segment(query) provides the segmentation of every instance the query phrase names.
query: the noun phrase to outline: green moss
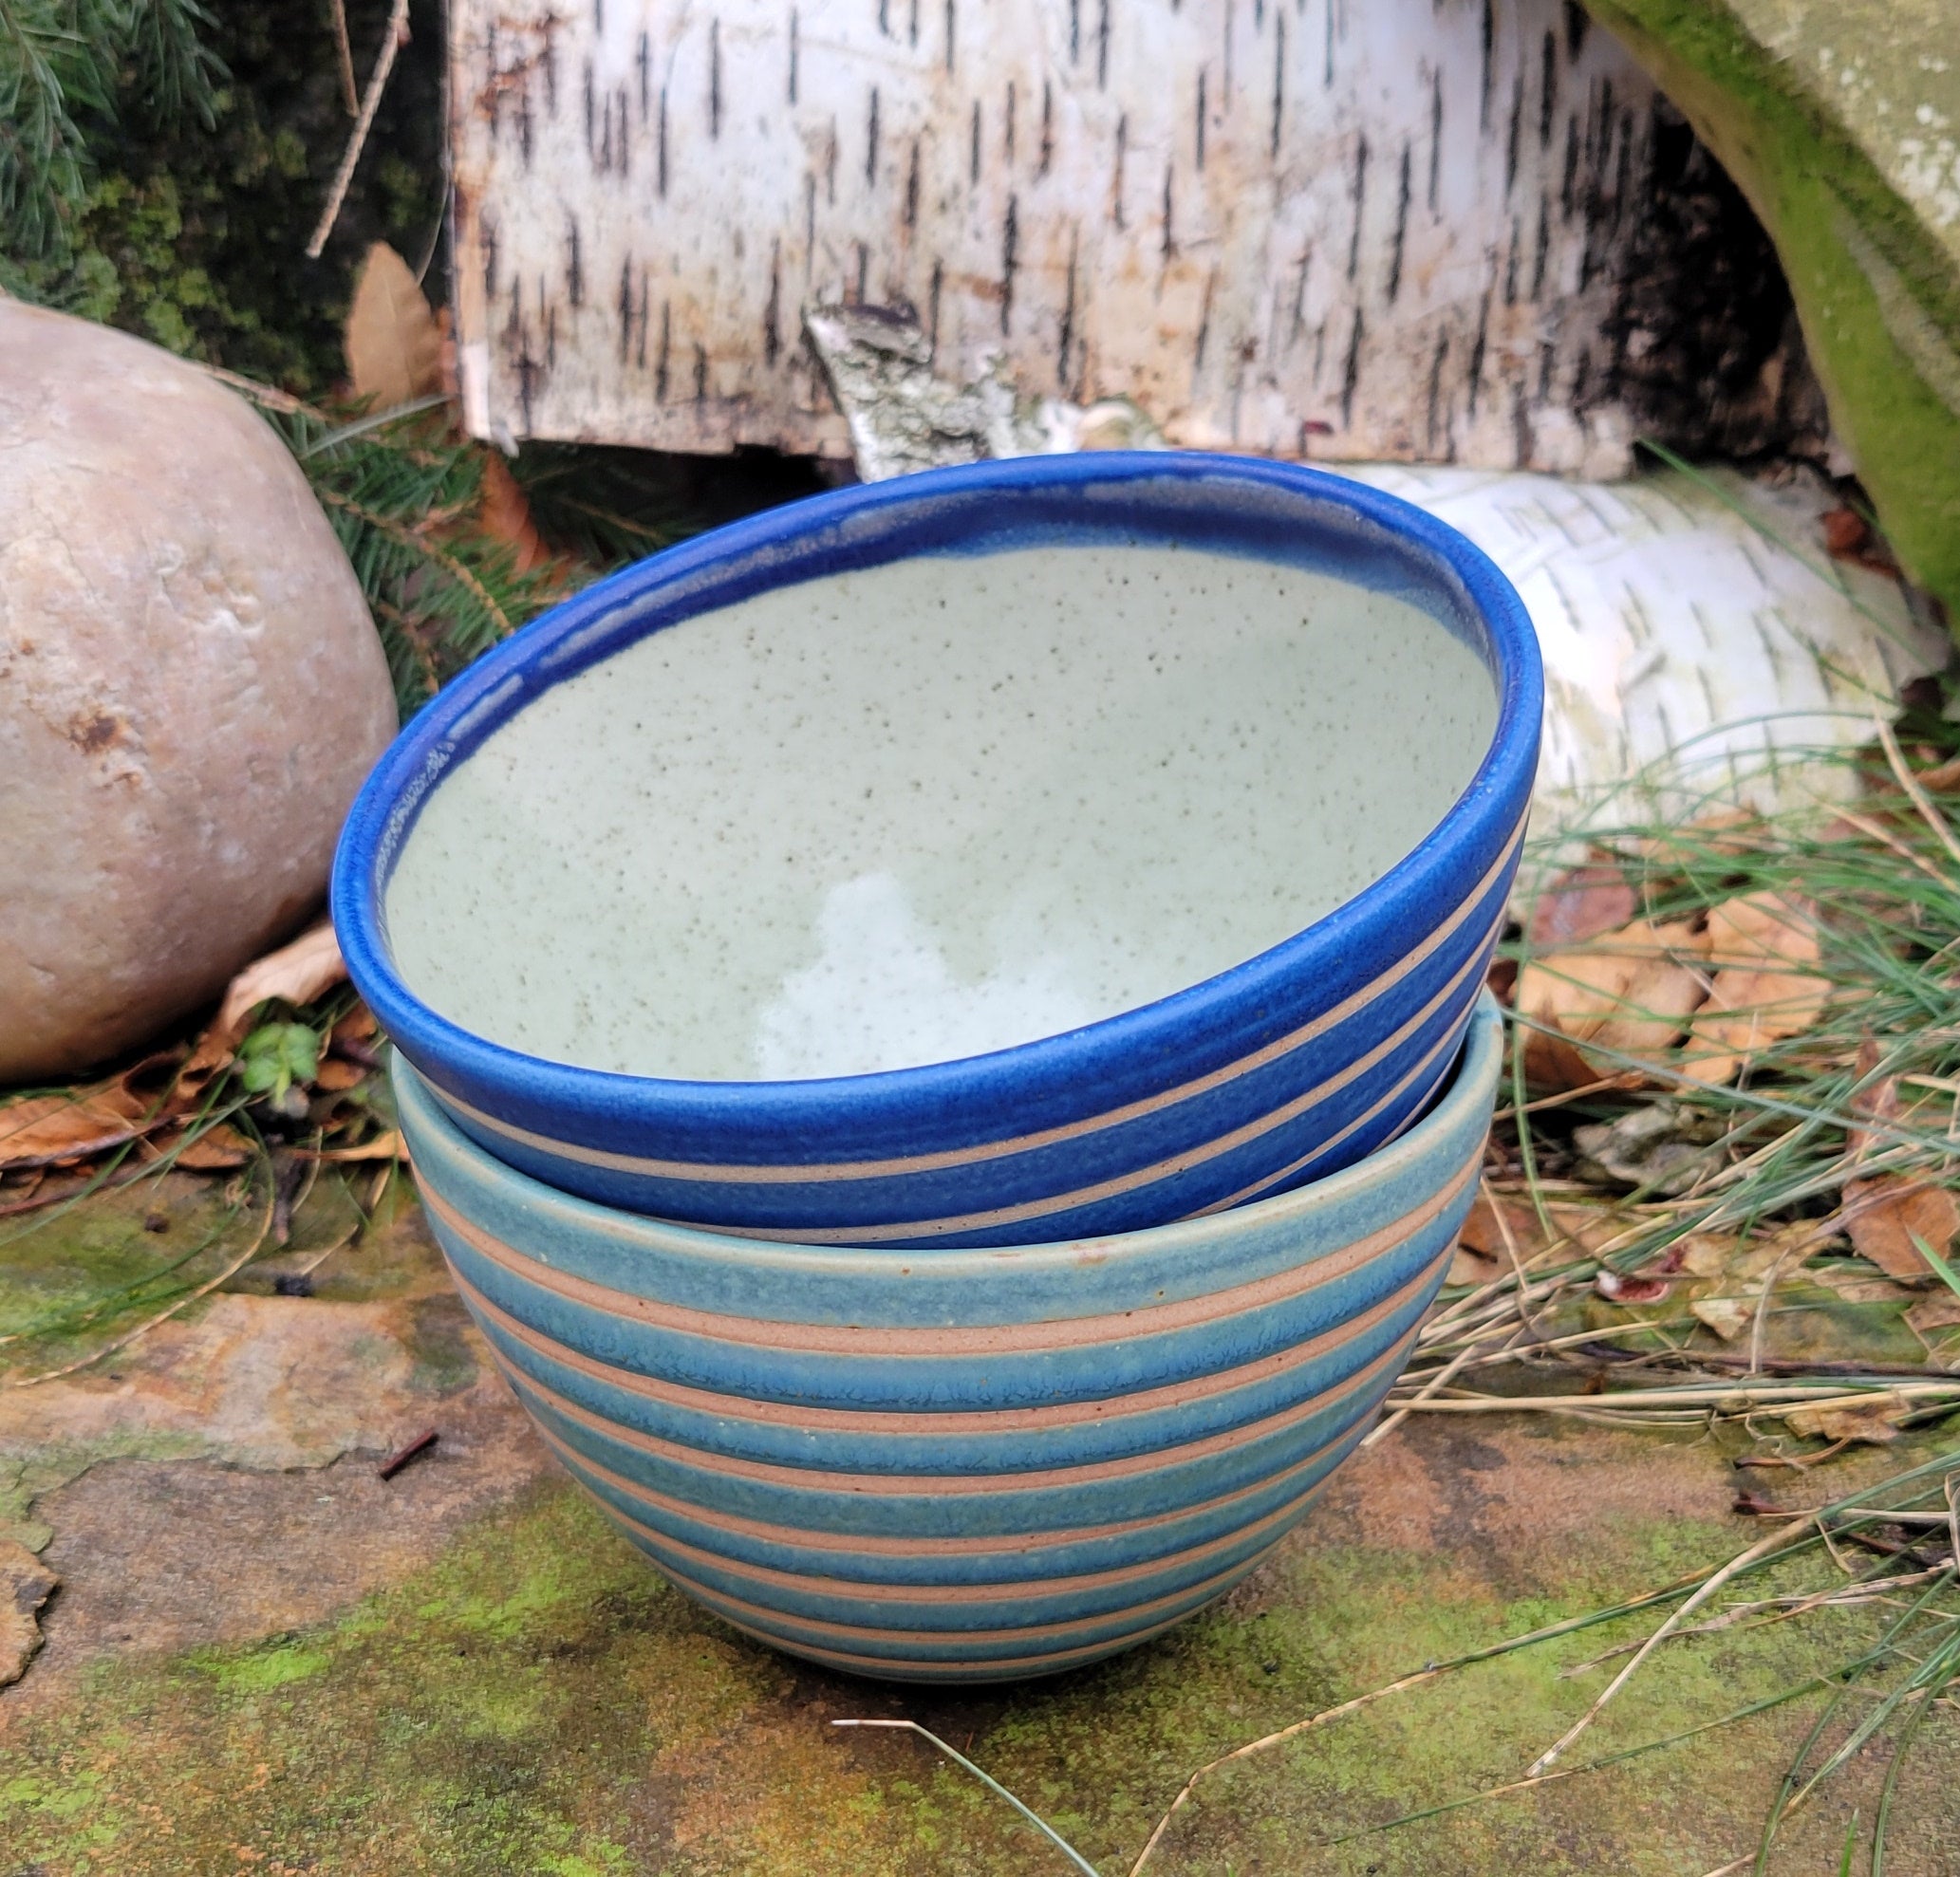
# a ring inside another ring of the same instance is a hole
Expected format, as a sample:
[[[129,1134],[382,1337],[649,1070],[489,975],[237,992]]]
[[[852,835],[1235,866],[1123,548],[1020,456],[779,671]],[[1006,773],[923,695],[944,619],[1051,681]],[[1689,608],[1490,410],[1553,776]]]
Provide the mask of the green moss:
[[[1903,566],[1945,604],[1960,628],[1960,282],[1951,259],[1845,129],[1825,114],[1789,65],[1761,46],[1726,8],[1692,0],[1587,0],[1588,9],[1630,46],[1744,189],[1778,248],[1835,426],[1851,451]]]
[[[552,1487],[475,1529],[422,1575],[314,1630],[170,1660],[100,1664],[72,1696],[13,1723],[0,1794],[0,1867],[136,1877],[238,1866],[370,1873],[1038,1873],[1058,1868],[1054,1852],[1000,1802],[910,1737],[832,1731],[835,1715],[912,1713],[985,1765],[1106,1870],[1123,1870],[1188,1771],[1223,1751],[1410,1668],[1670,1577],[1733,1546],[1733,1533],[1692,1523],[1604,1517],[1569,1556],[1546,1556],[1508,1593],[1447,1555],[1325,1542],[1299,1547],[1257,1584],[1158,1643],[1102,1667],[1013,1690],[894,1693],[806,1671],[737,1637],[670,1589],[567,1488]],[[1742,1849],[1803,1715],[1791,1709],[1685,1751],[1387,1834],[1329,1847],[1325,1840],[1516,1776],[1602,1685],[1599,1672],[1561,1681],[1559,1671],[1641,1631],[1637,1618],[1455,1675],[1236,1766],[1205,1788],[1163,1849],[1161,1877],[1211,1873],[1623,1872],[1691,1877]],[[1643,1675],[1600,1723],[1589,1751],[1627,1744],[1707,1718],[1814,1672],[1871,1625],[1852,1616],[1685,1643]],[[1950,1795],[1955,1753],[1929,1731],[1922,1748]],[[1842,1838],[1843,1812],[1828,1801],[1804,1829]]]

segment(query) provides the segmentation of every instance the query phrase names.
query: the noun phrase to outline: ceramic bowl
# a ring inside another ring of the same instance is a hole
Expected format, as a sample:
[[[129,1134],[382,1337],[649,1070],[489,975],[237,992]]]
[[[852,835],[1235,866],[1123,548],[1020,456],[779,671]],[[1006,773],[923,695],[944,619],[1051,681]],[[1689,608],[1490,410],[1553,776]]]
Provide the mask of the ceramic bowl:
[[[1440,1284],[1473,1192],[1499,1074],[1502,1020],[1486,994],[1440,1103],[1400,1140],[1339,1174],[1233,1212],[1111,1237],[947,1254],[761,1243],[646,1219],[562,1194],[504,1166],[456,1129],[416,1073],[396,1061],[401,1117],[433,1226],[469,1309],[544,1439],[611,1519],[675,1583],[730,1623],[783,1649],[858,1673],[906,1680],[992,1680],[1060,1671],[1153,1636],[1227,1590],[1278,1543],[1372,1422]]]
[[[1404,503],[1316,471],[1244,459],[1157,453],[994,462],[835,492],[707,534],[599,585],[483,659],[412,721],[354,806],[336,862],[333,912],[353,979],[454,1121],[495,1156],[556,1187],[644,1215],[803,1242],[986,1247],[1140,1228],[1252,1200],[1362,1159],[1421,1112],[1453,1060],[1503,917],[1537,757],[1541,678],[1530,624],[1512,588],[1474,546]]]

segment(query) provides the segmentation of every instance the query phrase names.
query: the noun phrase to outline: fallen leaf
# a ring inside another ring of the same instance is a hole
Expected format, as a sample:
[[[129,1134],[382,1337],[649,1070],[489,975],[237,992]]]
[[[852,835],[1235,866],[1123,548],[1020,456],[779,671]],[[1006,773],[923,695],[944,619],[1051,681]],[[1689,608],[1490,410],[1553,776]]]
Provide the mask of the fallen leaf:
[[[1921,787],[1930,793],[1949,792],[1960,788],[1960,755],[1956,755],[1936,767],[1919,771],[1915,779]]]
[[[1660,1301],[1669,1294],[1671,1285],[1664,1277],[1644,1273],[1623,1274],[1604,1267],[1595,1276],[1595,1288],[1597,1293],[1608,1301],[1623,1305],[1643,1305]]]
[[[390,1129],[368,1142],[356,1146],[324,1150],[309,1157],[323,1162],[345,1162],[404,1160],[407,1155],[399,1130]]]
[[[0,1688],[19,1681],[44,1640],[35,1616],[61,1581],[41,1559],[15,1540],[0,1538]]]
[[[1949,1189],[1902,1175],[1889,1174],[1873,1179],[1848,1180],[1844,1187],[1843,1223],[1857,1254],[1895,1280],[1919,1285],[1934,1277],[1933,1270],[1913,1240],[1921,1238],[1942,1256],[1948,1256],[1960,1228],[1960,1206]]]
[[[1550,951],[1576,945],[1629,925],[1638,909],[1635,896],[1621,868],[1611,862],[1596,861],[1562,873],[1542,890],[1533,906],[1526,931],[1533,949]]]
[[[1795,1407],[1782,1411],[1782,1417],[1790,1431],[1802,1437],[1886,1445],[1900,1438],[1896,1419],[1906,1411],[1895,1397],[1880,1395],[1868,1403],[1832,1407]]]
[[[208,1128],[177,1150],[175,1163],[177,1167],[199,1171],[228,1170],[246,1164],[254,1155],[253,1143],[245,1136],[226,1124],[218,1124]]]
[[[338,1092],[354,1087],[364,1080],[369,1071],[361,1065],[345,1060],[329,1058],[319,1062],[313,1077],[313,1086],[326,1092]]]
[[[1682,1066],[1694,1080],[1712,1086],[1726,1084],[1769,1044],[1804,1033],[1815,1025],[1832,990],[1828,979],[1807,969],[1821,956],[1814,907],[1806,901],[1759,893],[1714,907],[1708,918],[1707,959],[1715,970],[1706,1001],[1694,1014],[1690,1028],[1694,1052]]]
[[[370,1042],[377,1033],[378,1024],[371,1011],[364,1002],[360,1003],[333,1025],[330,1034],[332,1048],[349,1043],[364,1044]]]
[[[1960,1325],[1960,1296],[1945,1289],[1914,1304],[1905,1313],[1905,1321],[1923,1337],[1932,1331]]]
[[[1659,1061],[1679,1037],[1708,992],[1700,965],[1708,951],[1708,938],[1684,921],[1663,923],[1636,920],[1582,947],[1560,951],[1527,962],[1520,976],[1516,1007],[1538,1026],[1525,1035],[1526,1077],[1536,1086],[1563,1089],[1615,1076],[1635,1087],[1640,1073],[1615,1056],[1588,1052],[1611,1050],[1644,1061]]]
[[[1709,1172],[1709,1158],[1704,1149],[1719,1136],[1721,1124],[1675,1101],[1658,1100],[1629,1110],[1610,1123],[1583,1124],[1573,1129],[1573,1143],[1580,1157],[1577,1170],[1581,1176],[1601,1183],[1618,1182],[1669,1195],[1687,1190]]]
[[[28,1097],[0,1109],[0,1171],[32,1168],[83,1158],[130,1141],[155,1122],[146,1122],[146,1105],[119,1085],[112,1085],[84,1094]]]
[[[374,243],[362,262],[344,331],[344,344],[352,393],[356,398],[368,400],[371,411],[385,411],[443,390],[442,340],[438,319],[403,258],[385,243]]]
[[[1481,1253],[1465,1249],[1460,1245],[1453,1254],[1446,1281],[1451,1285],[1481,1286],[1494,1281],[1509,1270],[1508,1263]]]
[[[556,558],[537,530],[527,496],[499,455],[488,454],[483,457],[477,523],[483,534],[513,548],[517,572],[523,574],[552,564]]]
[[[1691,1313],[1712,1330],[1725,1342],[1734,1342],[1751,1327],[1755,1312],[1753,1306],[1732,1296],[1694,1300],[1689,1306]]]

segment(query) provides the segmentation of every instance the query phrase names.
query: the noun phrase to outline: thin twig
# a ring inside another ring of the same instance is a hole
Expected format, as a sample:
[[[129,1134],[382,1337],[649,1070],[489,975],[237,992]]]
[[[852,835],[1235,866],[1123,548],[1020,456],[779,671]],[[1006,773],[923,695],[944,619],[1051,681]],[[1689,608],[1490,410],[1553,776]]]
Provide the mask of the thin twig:
[[[359,116],[359,101],[346,17],[344,0],[330,0],[345,109],[351,119]]]
[[[305,251],[308,258],[318,259],[336,220],[381,102],[381,98],[400,48],[407,37],[408,0],[395,0],[380,52],[354,126],[319,222]]]
[[[1575,1724],[1528,1768],[1528,1776],[1536,1777],[1551,1767],[1587,1730],[1601,1711],[1615,1699],[1656,1647],[1680,1627],[1683,1621],[1742,1570],[1795,1541],[1818,1524],[1812,1517],[1796,1518],[1770,1533],[1711,1575],[1677,1608],[1665,1620]]]
[[[1881,745],[1895,776],[1919,814],[1951,858],[1960,864],[1960,841],[1956,841],[1951,827],[1936,808],[1907,765],[1891,725],[1880,715],[1875,715],[1875,721]]]
[[[1069,1857],[1075,1867],[1092,1877],[1098,1877],[1096,1869],[1043,1820],[1010,1791],[943,1739],[917,1723],[907,1719],[837,1719],[831,1723],[837,1727],[865,1727],[909,1731],[922,1737],[1011,1804]]]

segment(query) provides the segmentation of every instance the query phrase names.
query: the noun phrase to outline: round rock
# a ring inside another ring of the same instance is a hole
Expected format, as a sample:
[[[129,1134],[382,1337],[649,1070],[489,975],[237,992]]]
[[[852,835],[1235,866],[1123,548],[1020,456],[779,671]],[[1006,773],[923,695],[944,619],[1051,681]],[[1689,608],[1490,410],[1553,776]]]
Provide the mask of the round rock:
[[[320,900],[341,822],[361,782],[398,727],[387,665],[353,570],[290,454],[252,407],[200,370],[134,337],[0,297],[0,1084],[70,1074],[140,1041],[216,994],[238,968],[285,936]]]

